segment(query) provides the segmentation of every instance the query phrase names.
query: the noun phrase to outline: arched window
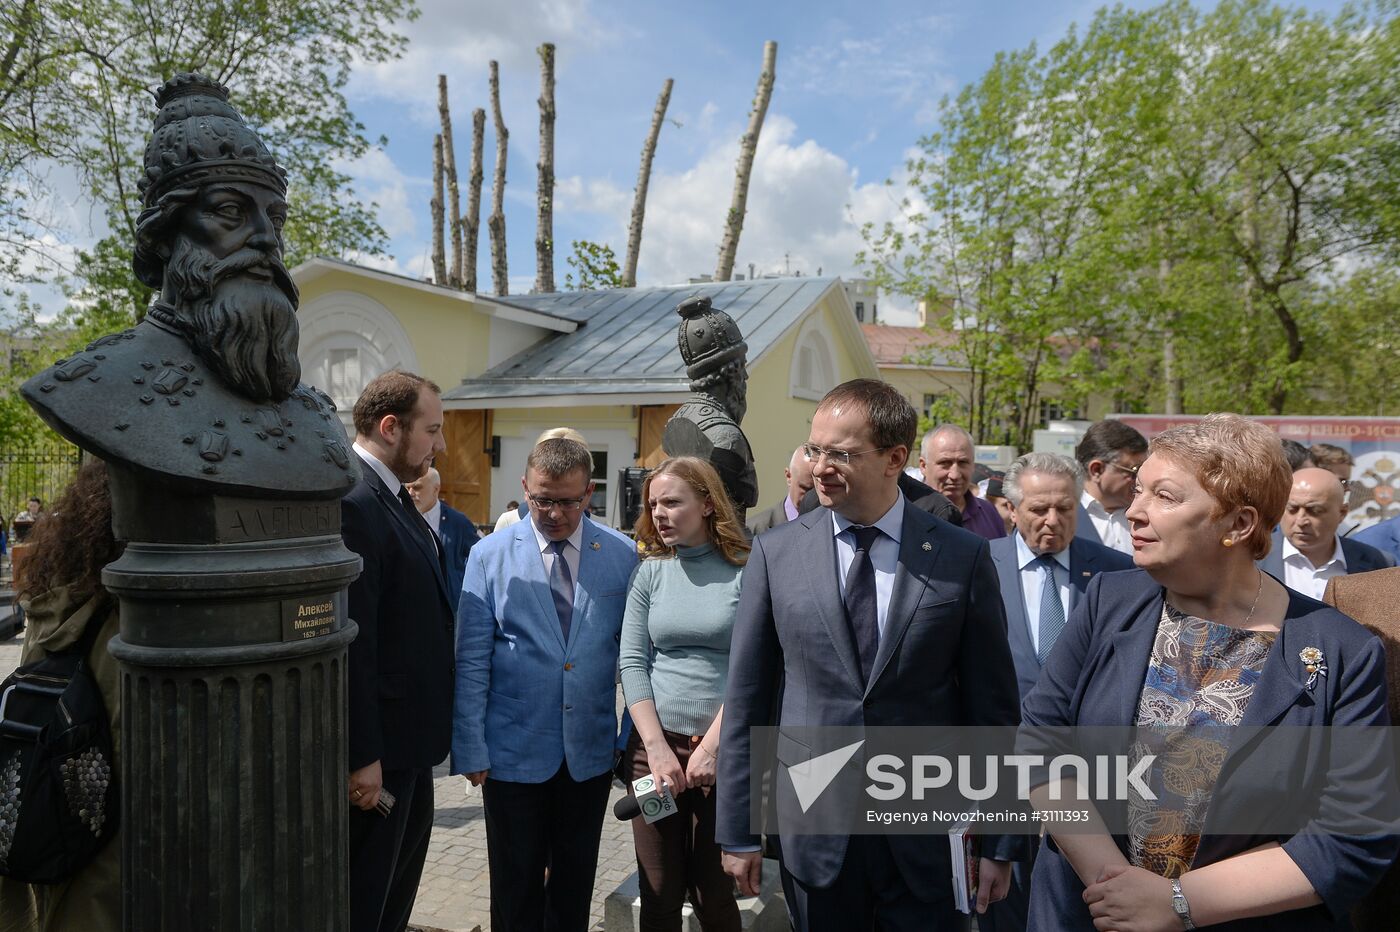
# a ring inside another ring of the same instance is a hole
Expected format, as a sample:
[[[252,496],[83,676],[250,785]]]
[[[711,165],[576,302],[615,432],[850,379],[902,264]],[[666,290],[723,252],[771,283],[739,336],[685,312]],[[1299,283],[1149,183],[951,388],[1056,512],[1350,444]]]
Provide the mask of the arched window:
[[[418,371],[418,361],[407,334],[391,311],[379,302],[359,293],[340,291],[325,294],[304,305],[299,312],[300,326],[300,355],[303,365],[303,380],[327,393],[335,403],[342,422],[351,428],[351,409],[366,385],[376,376],[392,368]]]
[[[793,397],[819,401],[837,382],[834,353],[827,337],[818,326],[819,315],[815,315],[806,322],[796,341],[790,371],[790,393]]]

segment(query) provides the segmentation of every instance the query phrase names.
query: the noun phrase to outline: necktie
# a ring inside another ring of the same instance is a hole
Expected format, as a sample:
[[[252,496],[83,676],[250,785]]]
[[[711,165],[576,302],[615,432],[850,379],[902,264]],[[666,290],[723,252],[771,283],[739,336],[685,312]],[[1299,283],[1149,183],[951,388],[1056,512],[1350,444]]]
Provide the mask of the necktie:
[[[549,545],[554,554],[554,558],[550,574],[550,587],[562,634],[566,644],[570,633],[574,588],[571,572],[563,552],[567,546],[568,541],[554,541]]]
[[[845,604],[858,652],[864,681],[869,684],[879,640],[877,598],[874,567],[870,557],[870,549],[882,533],[877,527],[849,527],[855,541],[855,554],[848,571],[845,593]]]
[[[410,524],[426,533],[428,541],[433,545],[435,553],[438,549],[436,536],[419,511],[410,494],[406,488],[401,486],[398,497],[401,503],[408,512]]]
[[[1042,580],[1039,620],[1039,633],[1037,659],[1043,665],[1065,625],[1066,621],[1063,605],[1060,598],[1055,572],[1056,562],[1053,556],[1046,554],[1039,558]]]

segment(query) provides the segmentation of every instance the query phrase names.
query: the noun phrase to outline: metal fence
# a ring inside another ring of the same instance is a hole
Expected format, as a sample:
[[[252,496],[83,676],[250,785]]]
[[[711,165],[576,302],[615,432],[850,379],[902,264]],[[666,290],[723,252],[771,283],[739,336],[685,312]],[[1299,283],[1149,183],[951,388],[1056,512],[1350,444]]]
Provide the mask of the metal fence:
[[[0,514],[8,531],[16,514],[25,508],[29,497],[39,497],[47,510],[69,484],[81,463],[81,452],[77,447],[66,443],[58,442],[53,444],[20,448],[0,449]]]

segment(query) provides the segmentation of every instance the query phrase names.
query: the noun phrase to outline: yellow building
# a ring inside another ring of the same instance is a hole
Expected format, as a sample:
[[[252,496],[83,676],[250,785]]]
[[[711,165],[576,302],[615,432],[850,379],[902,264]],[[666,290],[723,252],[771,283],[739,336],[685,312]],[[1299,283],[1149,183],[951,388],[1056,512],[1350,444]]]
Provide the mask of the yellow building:
[[[794,448],[804,440],[816,402],[830,388],[848,379],[879,374],[839,279],[805,277],[679,286],[497,297],[472,294],[339,261],[318,258],[298,266],[292,273],[301,291],[301,351],[304,379],[331,394],[348,425],[349,409],[369,379],[395,366],[424,375],[443,387],[448,451],[438,462],[447,499],[478,523],[491,522],[510,500],[519,500],[525,459],[537,434],[550,427],[571,426],[585,434],[594,457],[598,491],[593,505],[602,520],[616,527],[621,510],[617,476],[622,468],[659,462],[663,424],[690,392],[676,341],[676,307],[687,295],[704,294],[735,319],[749,347],[748,411],[742,426],[755,453],[762,508],[785,494],[783,471]]]

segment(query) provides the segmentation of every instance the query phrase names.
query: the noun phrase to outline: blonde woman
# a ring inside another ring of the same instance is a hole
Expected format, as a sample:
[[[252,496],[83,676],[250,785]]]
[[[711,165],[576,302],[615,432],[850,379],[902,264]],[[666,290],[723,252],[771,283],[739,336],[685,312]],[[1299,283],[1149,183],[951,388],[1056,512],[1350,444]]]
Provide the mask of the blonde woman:
[[[634,818],[633,825],[640,879],[642,932],[679,932],[687,894],[705,932],[739,932],[741,927],[732,881],[721,868],[720,850],[714,840],[716,766],[731,634],[738,602],[742,572],[750,547],[719,477],[710,464],[693,456],[666,459],[645,479],[642,496],[646,506],[636,524],[636,537],[645,558],[634,575],[621,632],[620,663],[623,692],[635,726],[623,763],[632,780],[651,773],[671,789],[680,812],[651,824]]]

